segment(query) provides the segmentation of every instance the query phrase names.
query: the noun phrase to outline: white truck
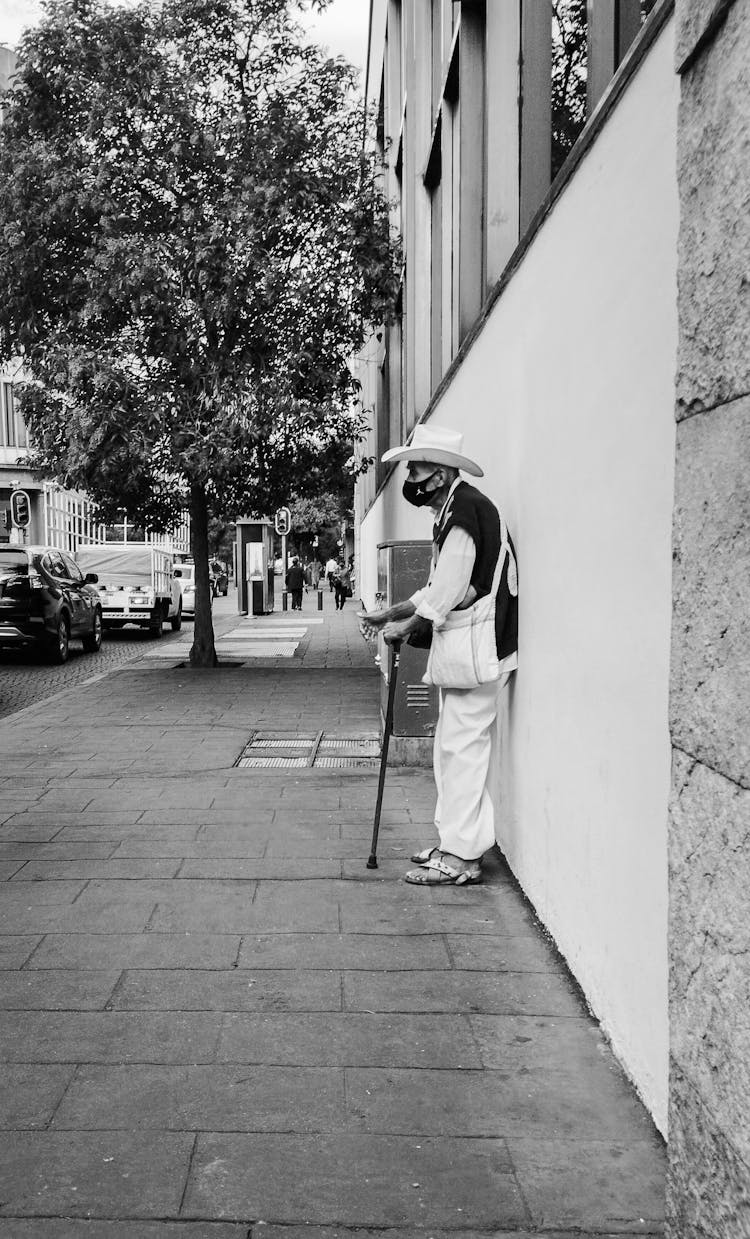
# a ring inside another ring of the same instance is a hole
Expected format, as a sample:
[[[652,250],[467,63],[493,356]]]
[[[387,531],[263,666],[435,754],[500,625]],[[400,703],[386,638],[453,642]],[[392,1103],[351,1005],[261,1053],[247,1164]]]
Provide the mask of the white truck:
[[[120,628],[128,623],[149,629],[154,637],[161,637],[164,623],[169,622],[173,631],[180,631],[182,620],[182,606],[180,585],[174,574],[173,555],[148,543],[109,543],[80,547],[74,556],[84,574],[95,573],[100,596],[104,629]]]

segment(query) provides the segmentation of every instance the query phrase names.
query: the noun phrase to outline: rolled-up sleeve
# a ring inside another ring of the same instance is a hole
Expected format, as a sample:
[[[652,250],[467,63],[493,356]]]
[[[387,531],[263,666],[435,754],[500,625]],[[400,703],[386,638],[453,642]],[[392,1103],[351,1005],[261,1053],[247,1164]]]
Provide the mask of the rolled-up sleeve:
[[[428,585],[411,596],[417,614],[430,621],[437,629],[442,626],[449,611],[453,610],[463,601],[470,586],[476,556],[475,541],[466,531],[455,526],[448,534],[442,547],[437,561],[433,566]]]

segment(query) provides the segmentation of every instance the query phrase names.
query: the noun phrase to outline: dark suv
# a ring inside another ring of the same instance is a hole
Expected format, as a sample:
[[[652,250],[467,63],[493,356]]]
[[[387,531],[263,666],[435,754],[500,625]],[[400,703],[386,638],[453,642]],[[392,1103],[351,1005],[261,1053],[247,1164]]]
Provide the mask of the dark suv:
[[[0,546],[0,646],[40,645],[52,662],[63,663],[68,659],[69,642],[72,637],[81,638],[86,652],[98,652],[102,638],[102,614],[95,573],[85,578],[71,556],[55,548],[6,545]]]

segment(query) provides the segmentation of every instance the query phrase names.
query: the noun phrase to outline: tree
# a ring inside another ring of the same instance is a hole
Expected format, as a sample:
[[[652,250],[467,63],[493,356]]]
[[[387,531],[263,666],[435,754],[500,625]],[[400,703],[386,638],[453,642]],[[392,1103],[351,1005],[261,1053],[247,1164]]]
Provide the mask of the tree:
[[[36,463],[64,484],[87,490],[107,515],[123,507],[130,518],[167,529],[187,499],[192,520],[197,593],[193,664],[215,663],[208,576],[208,519],[231,520],[243,512],[271,510],[308,483],[319,492],[362,428],[348,359],[362,344],[370,323],[387,319],[396,293],[397,265],[376,170],[360,149],[360,111],[353,98],[353,70],[306,44],[294,17],[303,7],[326,7],[324,0],[191,0],[113,7],[105,0],[46,0],[44,22],[25,37],[0,139],[0,337],[5,354],[21,353],[29,377],[20,397],[36,448]]]
[[[552,0],[552,178],[556,176],[585,124],[587,99],[587,0]]]
[[[293,534],[297,545],[302,551],[304,543],[308,543],[304,550],[309,550],[314,538],[319,536],[318,557],[328,558],[337,548],[337,542],[342,522],[346,520],[351,507],[351,495],[342,492],[337,494],[328,492],[309,497],[292,496],[290,502],[291,519]]]

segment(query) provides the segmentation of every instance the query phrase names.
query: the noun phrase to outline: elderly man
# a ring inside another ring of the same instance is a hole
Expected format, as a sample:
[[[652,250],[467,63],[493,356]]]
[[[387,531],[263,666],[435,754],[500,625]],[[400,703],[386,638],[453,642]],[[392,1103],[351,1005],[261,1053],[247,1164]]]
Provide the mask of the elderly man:
[[[495,842],[494,810],[488,786],[493,731],[496,727],[498,697],[517,665],[517,569],[513,544],[497,509],[485,495],[462,479],[459,470],[479,478],[484,472],[464,454],[461,434],[427,424],[417,426],[408,444],[384,453],[383,462],[406,460],[407,475],[402,494],[413,506],[428,506],[434,514],[432,568],[427,585],[410,598],[385,610],[361,613],[362,627],[367,635],[382,628],[386,642],[408,640],[427,625],[438,631],[449,617],[495,592],[494,629],[497,657],[486,680],[471,688],[441,687],[439,719],[434,742],[434,770],[437,793],[435,820],[440,844],[411,857],[419,867],[406,873],[406,881],[417,885],[481,883],[481,857]]]

